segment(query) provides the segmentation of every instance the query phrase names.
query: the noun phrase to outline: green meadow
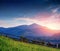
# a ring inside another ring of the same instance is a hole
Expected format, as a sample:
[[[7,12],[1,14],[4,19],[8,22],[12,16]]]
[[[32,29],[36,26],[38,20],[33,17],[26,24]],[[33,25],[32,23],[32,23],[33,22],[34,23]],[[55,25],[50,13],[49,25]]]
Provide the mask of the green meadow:
[[[39,45],[31,44],[18,41],[16,41],[12,39],[2,36],[0,36],[0,51],[60,51],[60,49],[48,47]]]

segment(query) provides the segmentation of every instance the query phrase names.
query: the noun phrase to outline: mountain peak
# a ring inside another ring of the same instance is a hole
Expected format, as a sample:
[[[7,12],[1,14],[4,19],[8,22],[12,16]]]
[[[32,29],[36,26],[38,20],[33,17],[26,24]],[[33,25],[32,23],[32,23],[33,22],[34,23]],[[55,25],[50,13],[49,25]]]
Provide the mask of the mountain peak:
[[[35,23],[31,24],[34,25],[38,25]]]
[[[41,26],[35,23],[34,23],[30,25],[30,27],[35,28],[37,28]]]
[[[30,25],[32,26],[40,26],[38,24],[34,23],[32,24]]]

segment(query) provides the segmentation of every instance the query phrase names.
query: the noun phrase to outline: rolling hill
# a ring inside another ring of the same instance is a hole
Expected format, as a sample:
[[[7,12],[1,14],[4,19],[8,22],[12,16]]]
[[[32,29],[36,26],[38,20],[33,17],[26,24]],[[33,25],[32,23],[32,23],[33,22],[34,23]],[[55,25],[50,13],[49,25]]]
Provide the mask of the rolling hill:
[[[13,40],[9,38],[2,36],[0,36],[0,51],[60,51],[60,49],[59,49],[48,47],[43,46],[39,45],[31,44],[25,43],[18,41]]]

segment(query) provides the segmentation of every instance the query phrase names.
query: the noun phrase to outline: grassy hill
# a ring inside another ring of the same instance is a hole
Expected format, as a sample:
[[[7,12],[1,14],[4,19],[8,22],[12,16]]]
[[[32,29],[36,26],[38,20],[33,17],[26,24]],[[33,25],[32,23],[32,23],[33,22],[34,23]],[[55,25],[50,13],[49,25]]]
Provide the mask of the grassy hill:
[[[0,51],[60,51],[60,49],[57,49],[49,47],[42,46],[40,45],[30,44],[17,41],[11,39],[3,36],[0,36]]]

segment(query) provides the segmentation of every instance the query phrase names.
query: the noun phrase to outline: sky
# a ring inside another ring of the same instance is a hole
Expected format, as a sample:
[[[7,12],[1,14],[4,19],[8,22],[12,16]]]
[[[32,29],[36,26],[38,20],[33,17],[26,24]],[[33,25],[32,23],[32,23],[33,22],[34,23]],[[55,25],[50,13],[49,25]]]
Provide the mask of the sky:
[[[28,25],[34,23],[36,23],[40,25],[45,26],[51,29],[55,29],[60,30],[60,0],[0,0],[0,27],[12,27],[20,25]]]

